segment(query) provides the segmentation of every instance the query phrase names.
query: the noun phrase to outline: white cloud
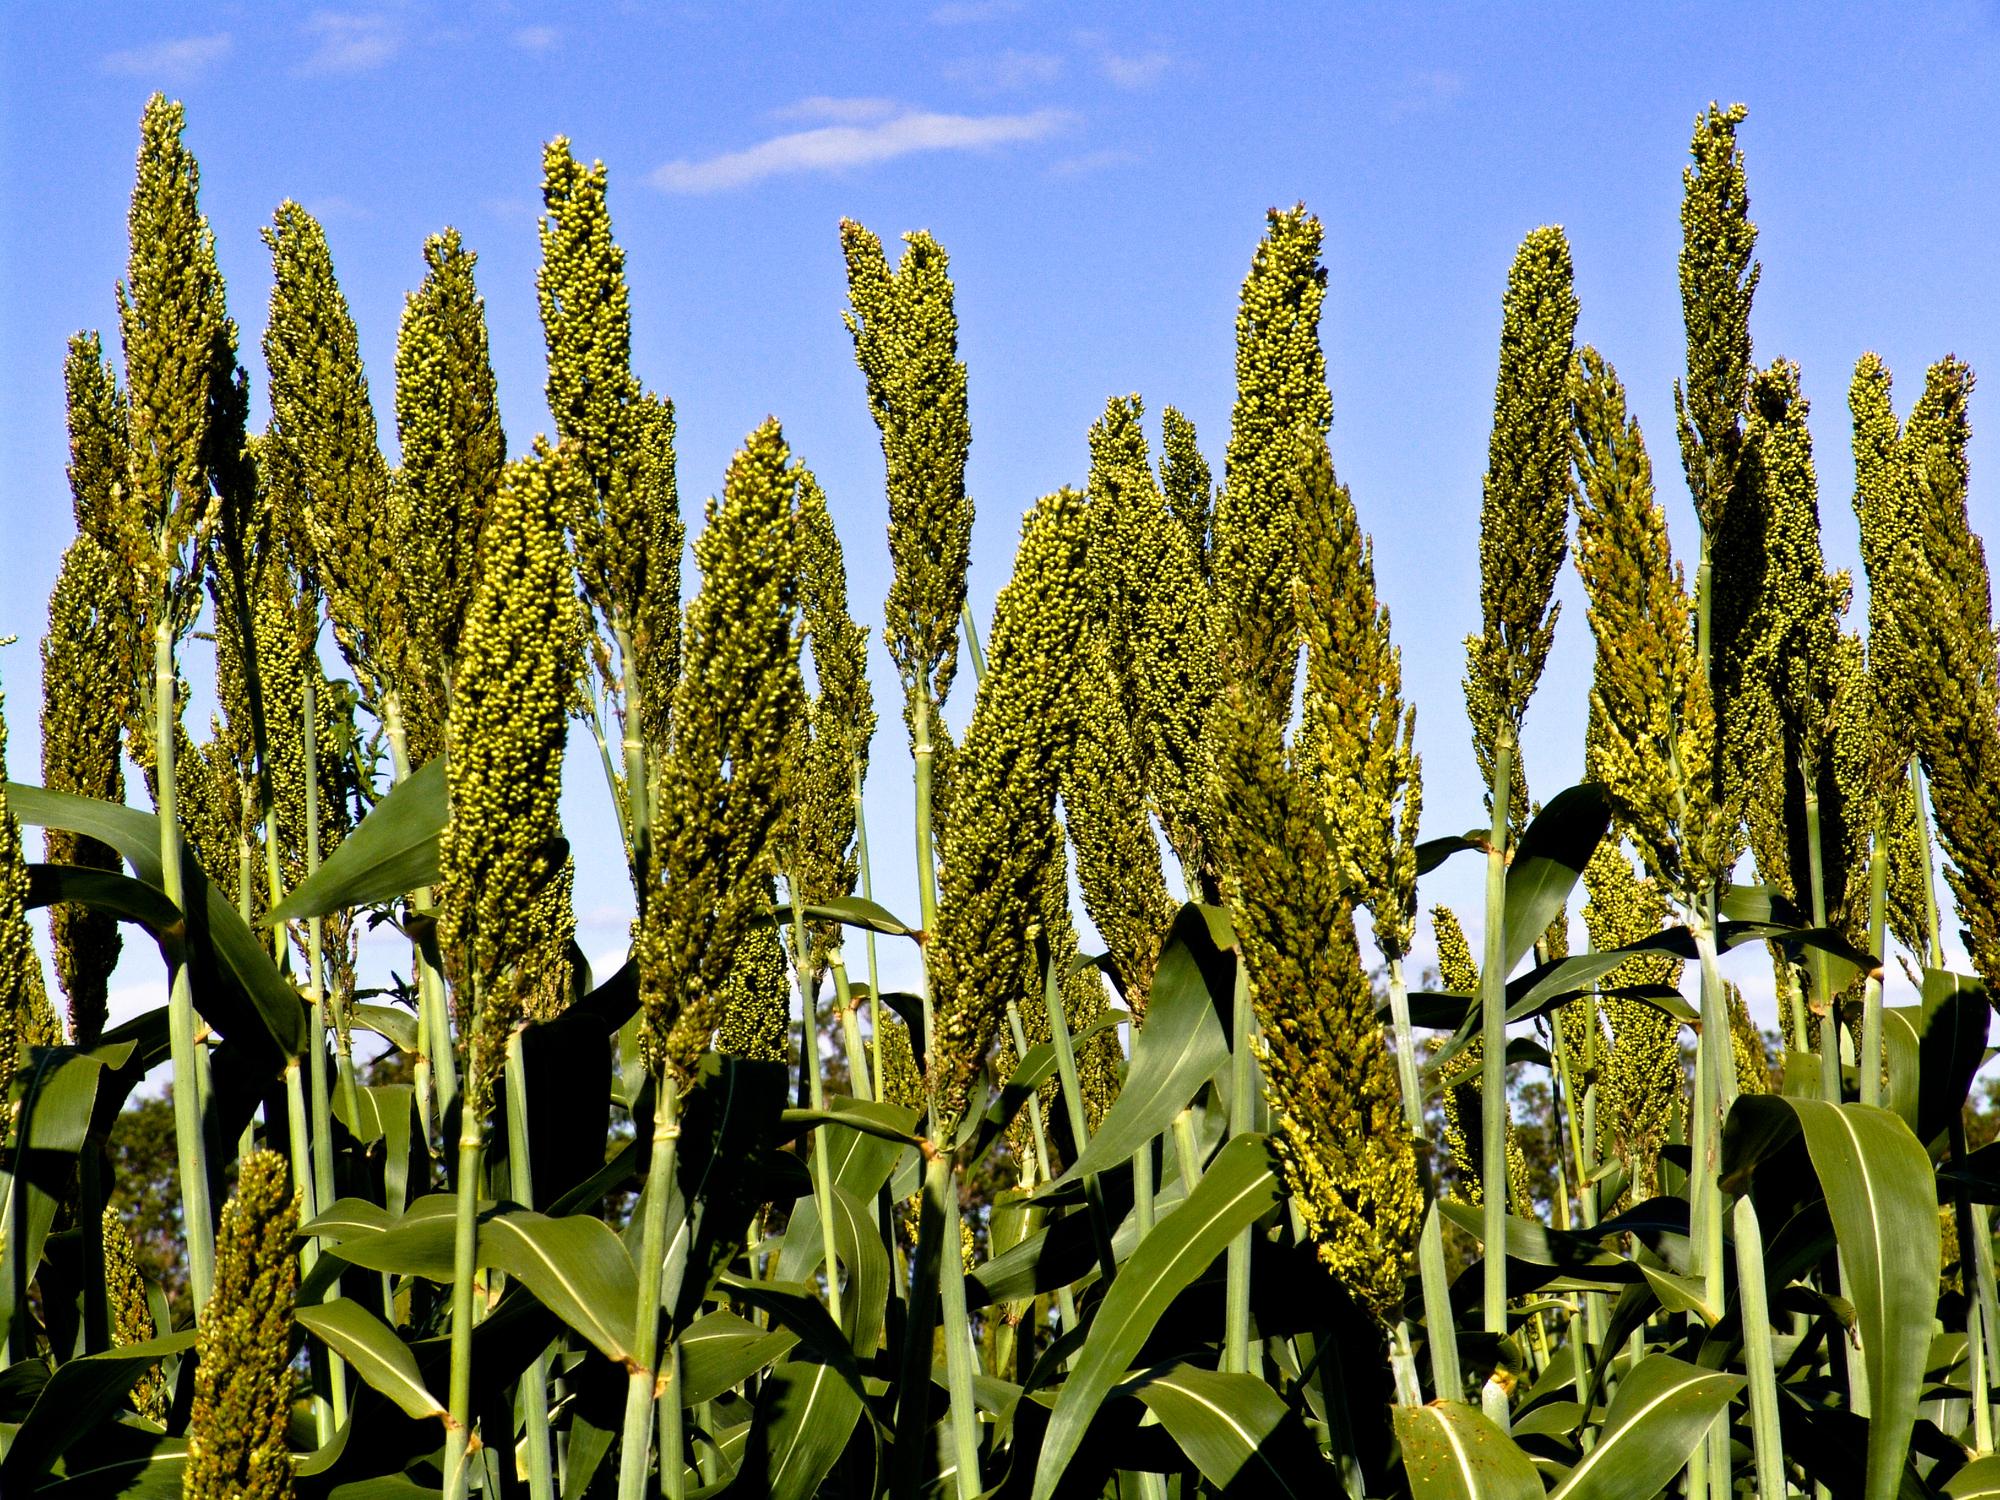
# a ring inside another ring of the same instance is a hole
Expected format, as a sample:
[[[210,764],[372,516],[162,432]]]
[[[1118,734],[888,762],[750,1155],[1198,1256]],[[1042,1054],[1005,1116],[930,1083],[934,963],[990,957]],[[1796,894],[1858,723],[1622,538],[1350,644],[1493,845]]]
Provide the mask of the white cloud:
[[[976,116],[908,110],[865,124],[840,124],[784,134],[746,149],[699,160],[674,160],[655,170],[654,185],[671,192],[704,193],[745,186],[779,174],[834,171],[868,165],[922,152],[978,150],[1045,139],[1069,124],[1069,114],[1051,109],[1019,114]]]
[[[520,49],[533,52],[543,52],[553,49],[561,39],[557,28],[547,25],[529,25],[515,30],[512,35],[512,43]]]
[[[1057,54],[1009,49],[996,55],[963,59],[948,66],[944,71],[947,79],[980,89],[1001,91],[1051,83],[1061,76],[1065,67],[1065,60]]]
[[[396,56],[404,42],[396,21],[384,15],[322,11],[314,14],[302,28],[316,45],[300,67],[306,73],[363,72],[384,65]]]
[[[863,97],[849,98],[815,95],[769,112],[769,118],[783,122],[818,122],[836,124],[860,124],[882,119],[899,112],[900,107],[891,99]]]
[[[950,0],[933,8],[931,19],[934,24],[945,26],[976,24],[1018,13],[1022,8],[1021,0]]]
[[[1446,105],[1463,93],[1466,85],[1464,77],[1457,72],[1441,69],[1431,69],[1413,73],[1406,79],[1403,91],[1390,103],[1389,117],[1398,119]]]
[[[130,75],[170,85],[185,84],[202,75],[229,53],[233,44],[229,32],[204,36],[186,37],[109,53],[102,60],[103,69],[109,73]]]
[[[1174,65],[1174,59],[1166,52],[1157,50],[1142,54],[1130,56],[1107,52],[1099,57],[1100,67],[1106,78],[1115,86],[1122,89],[1142,89],[1155,83]]]

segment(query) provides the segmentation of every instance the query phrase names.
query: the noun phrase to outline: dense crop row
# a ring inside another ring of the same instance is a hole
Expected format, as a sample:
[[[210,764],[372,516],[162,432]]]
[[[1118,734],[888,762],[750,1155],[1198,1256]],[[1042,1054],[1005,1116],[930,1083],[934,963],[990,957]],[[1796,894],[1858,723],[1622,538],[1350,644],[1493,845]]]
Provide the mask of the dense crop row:
[[[877,713],[826,495],[773,420],[746,437],[691,543],[699,581],[684,606],[673,406],[638,380],[604,170],[547,147],[539,293],[553,434],[507,461],[472,254],[451,230],[430,240],[396,343],[392,469],[323,232],[291,202],[269,227],[268,427],[259,434],[179,108],[155,97],[144,115],[116,360],[84,333],[66,363],[76,529],[48,610],[41,787],[9,782],[0,805],[0,1083],[6,1088],[0,1489],[9,1495],[404,1496],[1298,1496],[2000,1495],[1992,1390],[2000,1333],[1988,1213],[2000,1176],[1962,1126],[2000,966],[2000,673],[1983,550],[1966,523],[1968,369],[1947,358],[1899,421],[1886,368],[1864,357],[1850,388],[1867,619],[1824,559],[1800,371],[1751,357],[1755,259],[1736,108],[1702,114],[1684,180],[1679,453],[1699,529],[1689,584],[1616,370],[1582,345],[1566,237],[1535,229],[1509,271],[1480,534],[1481,631],[1467,642],[1466,703],[1491,823],[1420,842],[1421,765],[1369,541],[1330,457],[1318,220],[1274,210],[1241,291],[1235,407],[1218,477],[1171,406],[1156,464],[1138,396],[1112,399],[1089,435],[1089,482],[1035,502],[983,644],[968,607],[967,384],[943,248],[842,223],[853,347],[882,443],[892,577],[885,615],[916,791],[916,912],[877,905],[862,810]],[[1553,588],[1574,560],[1597,648],[1583,786],[1532,796],[1520,737],[1557,625]],[[136,1086],[170,1068],[183,1258],[143,1276],[108,1146]],[[625,966],[593,976],[575,944],[574,870],[623,859],[638,912]],[[165,1005],[108,1030],[105,996],[128,927],[168,962]],[[558,805],[572,747],[616,804],[621,847],[571,849]],[[1521,1078],[1546,1079],[1558,1138],[1552,1191],[1530,1188],[1508,1100]],[[1419,880],[1459,855],[1485,866],[1478,953]],[[1775,1070],[1723,970],[1772,963],[1784,1032]],[[385,923],[408,942],[407,982],[360,988],[358,934]],[[1946,970],[1932,827],[1976,976]],[[1440,987],[1412,992],[1406,966],[1421,920],[1435,924]],[[879,945],[913,944],[919,993],[882,992]],[[66,1022],[47,995],[27,923],[46,907]],[[213,660],[211,726],[187,724],[188,664]],[[1106,953],[1080,953],[1071,872]],[[129,763],[156,811],[127,806]]]

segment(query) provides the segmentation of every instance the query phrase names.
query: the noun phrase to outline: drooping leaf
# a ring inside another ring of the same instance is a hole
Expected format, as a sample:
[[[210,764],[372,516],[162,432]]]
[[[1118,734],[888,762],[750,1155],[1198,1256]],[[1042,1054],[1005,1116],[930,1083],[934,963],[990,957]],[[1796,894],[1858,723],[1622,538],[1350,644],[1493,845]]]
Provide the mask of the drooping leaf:
[[[1656,1494],[1680,1471],[1723,1407],[1746,1384],[1741,1377],[1699,1367],[1660,1352],[1642,1358],[1621,1380],[1596,1441],[1551,1496],[1551,1500],[1624,1500],[1633,1496]]]
[[[1156,1417],[1208,1482],[1220,1492],[1261,1494],[1280,1500],[1312,1500],[1327,1493],[1333,1476],[1297,1416],[1265,1381],[1252,1375],[1217,1372],[1177,1361],[1146,1372],[1127,1387]]]
[[[194,1333],[187,1331],[65,1362],[54,1371],[9,1445],[4,1461],[0,1461],[0,1491],[27,1494],[61,1457],[113,1413],[148,1367],[167,1356],[182,1353],[194,1345]]]
[[[492,1216],[479,1227],[480,1264],[497,1268],[523,1283],[541,1303],[615,1362],[645,1362],[634,1350],[630,1316],[637,1298],[638,1272],[618,1235],[601,1220],[584,1214],[555,1218],[523,1210]]]
[[[1413,1500],[1543,1500],[1543,1485],[1530,1458],[1503,1432],[1474,1407],[1458,1402],[1436,1401],[1422,1407],[1396,1406],[1392,1415]]]
[[[1919,1141],[1928,1144],[1942,1134],[1961,1111],[1974,1078],[1985,1059],[1991,1009],[1984,979],[1929,967],[1923,973],[1921,1040],[1919,1046],[1919,1088],[1914,1133]]]
[[[76,1173],[76,1159],[87,1138],[101,1084],[111,1070],[126,1059],[115,1047],[84,1053],[65,1047],[35,1049],[21,1062],[15,1082],[21,1100],[12,1170],[0,1172],[0,1331],[8,1330],[23,1307],[18,1299],[34,1279],[58,1208],[69,1196]],[[131,1044],[118,1044],[129,1054]]]
[[[779,1500],[812,1500],[848,1442],[864,1408],[860,1395],[831,1365],[808,1358],[785,1361],[772,1370],[761,1385],[742,1464],[743,1482],[755,1481],[749,1492]]]
[[[1154,1225],[1106,1294],[1059,1395],[1035,1469],[1033,1500],[1049,1500],[1104,1398],[1125,1373],[1169,1304],[1218,1256],[1237,1233],[1280,1204],[1280,1191],[1267,1139],[1248,1134],[1229,1141],[1184,1203]]]
[[[846,896],[802,907],[803,914],[808,920],[837,922],[891,936],[915,937],[919,930],[903,922],[878,903],[860,896]],[[781,924],[789,924],[792,917],[792,908],[786,905],[774,909],[773,918]]]
[[[344,1299],[296,1309],[295,1319],[342,1357],[364,1382],[378,1390],[413,1418],[444,1417],[447,1410],[425,1386],[410,1347],[387,1325],[356,1301]]]
[[[1228,1040],[1218,1010],[1232,1004],[1233,962],[1216,944],[1198,908],[1189,904],[1176,917],[1157,971],[1143,1026],[1136,1030],[1125,1081],[1097,1130],[1064,1175],[1064,1181],[1102,1172],[1122,1163],[1171,1126],[1174,1118],[1229,1059]]]
[[[448,815],[444,756],[438,755],[408,776],[379,801],[320,866],[265,918],[268,925],[389,901],[438,881],[439,843]]]
[[[798,1341],[798,1335],[785,1328],[765,1329],[728,1310],[716,1310],[695,1321],[677,1338],[681,1363],[681,1398],[683,1405],[696,1405],[718,1398],[790,1350]]]
[[[1610,823],[1612,812],[1608,792],[1595,782],[1567,788],[1546,803],[1524,832],[1507,872],[1504,935],[1505,970],[1510,973],[1548,928],[1565,903]]]

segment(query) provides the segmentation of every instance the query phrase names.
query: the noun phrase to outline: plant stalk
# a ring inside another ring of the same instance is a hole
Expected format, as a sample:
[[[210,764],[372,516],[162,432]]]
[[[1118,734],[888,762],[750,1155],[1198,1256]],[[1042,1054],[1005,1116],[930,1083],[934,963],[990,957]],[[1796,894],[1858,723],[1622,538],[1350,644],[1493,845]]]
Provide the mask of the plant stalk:
[[[631,1347],[643,1358],[629,1373],[621,1442],[618,1500],[645,1500],[657,1365],[661,1346],[659,1328],[662,1274],[667,1248],[667,1223],[678,1141],[678,1084],[664,1073],[655,1080],[656,1097],[647,1181],[642,1206],[643,1218]],[[666,1476],[663,1454],[662,1488],[678,1489],[679,1475]]]
[[[1485,1333],[1504,1337],[1507,1330],[1506,1260],[1508,1193],[1506,1142],[1509,1112],[1506,1091],[1506,984],[1505,925],[1507,852],[1514,745],[1511,725],[1501,724],[1494,749],[1491,832],[1488,850],[1481,983],[1482,1071],[1481,1075],[1482,1135],[1481,1171],[1483,1214],[1483,1325]]]
[[[1252,1092],[1255,1086],[1254,1059],[1251,1036],[1254,1020],[1246,965],[1240,941],[1237,946],[1232,999],[1232,1050],[1230,1068],[1229,1129],[1232,1139],[1254,1129],[1255,1116]],[[1250,1373],[1251,1261],[1254,1227],[1246,1227],[1232,1240],[1227,1253],[1224,1345],[1222,1367],[1224,1373]]]
[[[810,979],[810,952],[801,894],[796,878],[788,881],[793,917],[794,970],[801,1009],[804,1054],[812,1108],[819,1112],[827,1109],[818,1033],[817,995]],[[837,1325],[842,1322],[841,1270],[836,1247],[832,1175],[826,1126],[815,1126],[812,1133],[812,1179],[821,1233],[830,1315]]]
[[[508,1035],[505,1063],[509,1176],[512,1198],[525,1209],[535,1208],[529,1118],[529,1102],[521,1031],[517,1028]],[[531,1500],[555,1500],[556,1491],[547,1394],[547,1378],[550,1356],[547,1348],[538,1353],[520,1379]]]
[[[169,1033],[177,1157],[190,1270],[190,1286],[197,1319],[204,1317],[214,1282],[214,1224],[205,1133],[207,1095],[199,1051],[190,976],[184,963],[174,966],[170,982]],[[177,688],[173,653],[174,639],[163,602],[161,620],[154,632],[155,759],[163,886],[169,902],[184,909],[187,900],[177,808],[174,729],[177,721]]]
[[[476,1307],[479,1178],[482,1170],[483,1148],[482,1124],[477,1111],[467,1106],[461,1110],[454,1229],[454,1278],[452,1292],[447,1440],[444,1470],[447,1482],[447,1500],[464,1500],[469,1491],[472,1465],[470,1454],[472,1430],[471,1392],[473,1323]]]
[[[1463,1387],[1442,1248],[1441,1229],[1423,1117],[1423,1092],[1401,954],[1386,954],[1392,1026],[1405,1125],[1413,1140],[1421,1167],[1426,1202],[1418,1256],[1428,1349],[1435,1396],[1441,1400],[1457,1400]]]

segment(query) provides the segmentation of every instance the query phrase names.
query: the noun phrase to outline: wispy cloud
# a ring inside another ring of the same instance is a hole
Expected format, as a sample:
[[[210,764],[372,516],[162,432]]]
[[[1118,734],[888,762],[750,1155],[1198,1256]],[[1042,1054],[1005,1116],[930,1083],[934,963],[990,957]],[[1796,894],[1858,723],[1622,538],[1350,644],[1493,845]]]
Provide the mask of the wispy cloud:
[[[994,55],[965,58],[945,66],[944,76],[951,81],[984,91],[1006,91],[1052,83],[1062,75],[1066,66],[1064,58],[1057,54],[1010,49]]]
[[[1103,148],[1063,158],[1051,164],[1048,170],[1050,176],[1064,178],[1085,176],[1141,161],[1139,153],[1121,148]]]
[[[1415,72],[1408,76],[1400,93],[1391,101],[1388,113],[1393,120],[1447,105],[1463,93],[1466,85],[1463,75],[1451,70],[1432,69]]]
[[[395,57],[403,45],[402,31],[394,19],[381,14],[319,11],[305,22],[303,29],[313,43],[313,50],[300,66],[305,73],[336,73],[365,71],[384,65]]]
[[[670,192],[705,193],[745,186],[773,176],[843,170],[882,162],[918,153],[980,150],[1046,139],[1063,129],[1072,118],[1064,111],[1045,109],[1027,113],[974,116],[905,109],[863,124],[836,124],[780,135],[746,149],[697,160],[675,160],[655,170],[653,184]]]
[[[970,25],[998,19],[1018,13],[1023,7],[1022,0],[948,0],[931,10],[932,23],[942,26]]]
[[[109,53],[101,60],[104,71],[135,76],[172,85],[184,84],[195,80],[228,55],[233,45],[230,33],[223,32],[210,35],[179,38]]]
[[[368,220],[373,217],[372,211],[365,206],[339,194],[332,194],[308,199],[303,205],[314,218],[324,224],[331,222]]]
[[[876,97],[841,97],[817,95],[768,111],[769,119],[789,123],[861,124],[883,119],[901,112],[901,107],[893,100]]]
[[[1107,51],[1099,56],[1099,66],[1105,77],[1117,88],[1132,90],[1146,88],[1155,83],[1174,66],[1174,57],[1165,51],[1155,50],[1140,54],[1127,56]]]
[[[511,40],[516,47],[529,52],[546,52],[556,47],[560,40],[560,32],[552,25],[530,25],[519,28],[513,32]]]

